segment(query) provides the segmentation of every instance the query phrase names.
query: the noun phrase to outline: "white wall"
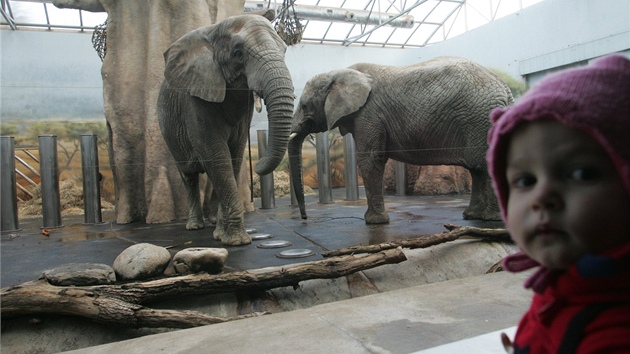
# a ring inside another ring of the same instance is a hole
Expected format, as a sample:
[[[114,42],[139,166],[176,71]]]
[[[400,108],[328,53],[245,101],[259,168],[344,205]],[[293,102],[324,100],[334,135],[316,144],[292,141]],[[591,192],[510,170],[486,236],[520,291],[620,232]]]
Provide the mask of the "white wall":
[[[442,55],[455,55],[464,56],[476,61],[485,66],[500,69],[516,78],[533,73],[591,59],[605,54],[630,50],[630,0],[546,0],[459,36],[433,46],[412,50],[419,60],[423,60]]]
[[[630,0],[545,0],[535,5],[459,36],[431,46],[413,49],[399,49],[313,45],[299,45],[289,48],[286,54],[287,64],[291,72],[297,96],[301,94],[303,87],[310,77],[319,73],[348,66],[358,62],[370,62],[395,65],[406,65],[443,55],[456,55],[470,58],[485,66],[502,70],[517,78],[526,75],[536,76],[548,69],[577,62],[582,62],[612,52],[630,52]],[[19,120],[29,117],[38,119],[63,118],[102,118],[102,83],[100,75],[101,62],[91,45],[91,36],[86,34],[42,31],[13,31],[4,28],[0,33],[0,116],[2,120]],[[266,128],[264,112],[256,116],[253,131]]]

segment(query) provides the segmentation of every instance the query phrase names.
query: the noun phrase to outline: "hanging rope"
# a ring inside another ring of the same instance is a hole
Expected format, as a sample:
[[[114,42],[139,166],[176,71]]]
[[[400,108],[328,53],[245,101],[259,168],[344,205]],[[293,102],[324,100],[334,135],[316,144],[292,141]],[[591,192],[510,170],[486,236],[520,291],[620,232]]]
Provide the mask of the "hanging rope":
[[[302,38],[304,28],[297,17],[294,6],[295,0],[283,0],[283,4],[280,13],[276,18],[275,29],[280,37],[287,45],[291,46],[299,43]]]
[[[106,54],[106,41],[107,33],[106,35],[107,23],[107,18],[104,23],[100,25],[95,26],[94,31],[92,37],[92,43],[100,59],[103,61]]]

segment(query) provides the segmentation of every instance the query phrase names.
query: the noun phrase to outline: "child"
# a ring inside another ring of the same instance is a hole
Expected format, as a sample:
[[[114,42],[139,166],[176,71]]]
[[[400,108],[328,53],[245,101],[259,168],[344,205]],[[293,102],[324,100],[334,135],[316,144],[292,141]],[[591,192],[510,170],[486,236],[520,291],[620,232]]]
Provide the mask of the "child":
[[[567,70],[548,76],[526,93],[516,105],[491,112],[493,126],[489,134],[488,164],[493,184],[507,229],[522,252],[506,257],[503,268],[515,272],[538,267],[524,285],[535,291],[531,307],[520,321],[513,343],[503,334],[502,338],[507,350],[516,353],[630,353],[630,59],[617,54],[598,59],[589,66]]]

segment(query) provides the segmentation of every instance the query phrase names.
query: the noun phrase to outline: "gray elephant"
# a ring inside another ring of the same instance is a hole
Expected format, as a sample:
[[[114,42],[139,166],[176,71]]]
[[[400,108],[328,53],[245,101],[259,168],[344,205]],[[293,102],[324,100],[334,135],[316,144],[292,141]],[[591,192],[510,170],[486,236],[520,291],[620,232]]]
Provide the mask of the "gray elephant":
[[[293,110],[294,94],[291,77],[284,61],[286,46],[276,33],[267,19],[257,15],[242,15],[229,18],[217,24],[200,28],[190,32],[173,43],[164,54],[166,64],[164,73],[165,79],[158,96],[158,119],[166,144],[174,157],[187,192],[189,214],[186,228],[190,230],[204,228],[204,221],[200,202],[199,173],[208,173],[220,205],[213,237],[226,245],[242,245],[251,243],[251,237],[245,232],[243,204],[238,192],[237,183],[254,108],[254,93],[265,100],[269,123],[268,156],[260,159],[255,170],[258,174],[264,175],[272,172],[281,161],[286,151]]]
[[[513,104],[513,98],[509,87],[490,71],[479,65],[466,59],[454,57],[440,57],[410,66],[398,67],[361,63],[347,68],[316,75],[307,82],[295,112],[288,149],[292,179],[303,220],[306,216],[304,205],[301,157],[303,140],[308,134],[326,131],[338,127],[342,136],[351,132],[356,142],[357,161],[364,183],[368,205],[365,217],[366,224],[389,223],[389,217],[384,207],[383,192],[383,179],[385,164],[389,158],[416,165],[459,165],[468,169],[472,176],[471,202],[464,212],[465,219],[501,220],[486,166],[487,134],[490,127],[489,112],[494,108]]]

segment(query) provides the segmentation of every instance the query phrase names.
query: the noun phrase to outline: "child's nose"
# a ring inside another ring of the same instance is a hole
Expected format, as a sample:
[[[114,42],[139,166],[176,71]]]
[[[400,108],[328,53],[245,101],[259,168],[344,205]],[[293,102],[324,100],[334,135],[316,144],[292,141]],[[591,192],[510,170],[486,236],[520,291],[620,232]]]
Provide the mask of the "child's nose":
[[[560,193],[559,192],[552,182],[546,181],[539,181],[535,189],[535,193],[534,197],[532,201],[532,209],[537,211],[542,209],[545,210],[556,210],[560,209],[564,207],[564,203]]]

